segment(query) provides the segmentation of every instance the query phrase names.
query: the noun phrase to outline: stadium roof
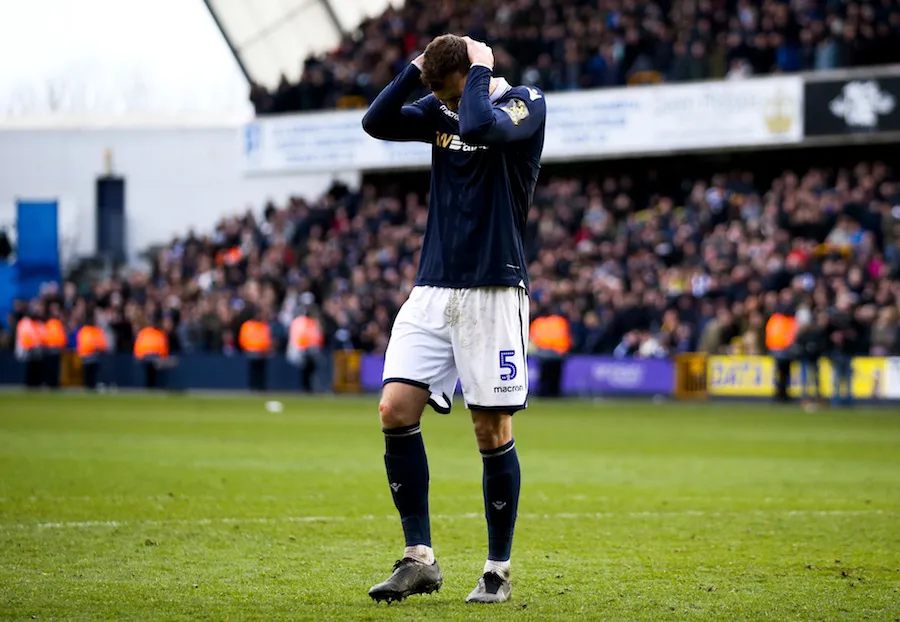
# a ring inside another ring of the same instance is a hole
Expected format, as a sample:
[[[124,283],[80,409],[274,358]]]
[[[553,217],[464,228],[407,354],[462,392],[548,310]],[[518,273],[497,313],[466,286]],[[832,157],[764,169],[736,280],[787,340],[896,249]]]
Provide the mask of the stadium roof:
[[[388,0],[204,0],[204,1],[248,79],[269,87],[276,86],[282,73],[295,80],[299,77],[302,60],[311,52],[322,52],[337,46],[343,33],[353,30],[365,17],[380,14],[389,4],[402,5],[402,1],[392,3]]]

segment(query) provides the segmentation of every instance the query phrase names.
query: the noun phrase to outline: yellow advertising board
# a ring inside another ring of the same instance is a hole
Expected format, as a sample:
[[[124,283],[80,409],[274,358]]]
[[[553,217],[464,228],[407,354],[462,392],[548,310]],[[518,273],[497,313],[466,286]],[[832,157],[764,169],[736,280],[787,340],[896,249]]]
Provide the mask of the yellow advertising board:
[[[767,356],[710,356],[708,360],[707,379],[708,394],[712,396],[731,397],[773,397],[775,393],[775,360]],[[852,369],[851,393],[854,399],[884,398],[887,366],[887,359],[870,357],[853,358]],[[830,398],[833,394],[833,376],[830,361],[824,358],[819,361],[819,388],[821,397]],[[791,371],[791,384],[789,392],[792,397],[802,397],[800,363],[793,363]]]

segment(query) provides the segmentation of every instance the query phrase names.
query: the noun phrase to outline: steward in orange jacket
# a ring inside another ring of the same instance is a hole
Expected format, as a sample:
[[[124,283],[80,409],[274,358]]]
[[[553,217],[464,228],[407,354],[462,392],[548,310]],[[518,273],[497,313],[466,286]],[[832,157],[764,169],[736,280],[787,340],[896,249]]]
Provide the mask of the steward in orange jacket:
[[[536,318],[530,325],[530,342],[540,363],[540,395],[547,397],[558,397],[560,393],[563,360],[571,347],[571,336],[569,323],[565,317],[554,314]]]
[[[789,400],[788,390],[790,385],[791,364],[794,358],[794,345],[797,334],[797,322],[794,314],[779,310],[768,319],[765,329],[766,341],[766,347],[774,358],[776,369],[776,400],[785,402]]]
[[[105,332],[94,322],[83,325],[79,330],[76,337],[76,351],[81,361],[84,388],[95,389],[98,382],[101,357],[108,351],[108,343]]]
[[[164,365],[169,356],[169,344],[167,335],[161,330],[159,321],[155,321],[152,325],[146,326],[140,330],[136,338],[134,348],[134,355],[144,369],[145,387],[149,389],[160,388],[160,376],[158,372]]]
[[[67,345],[67,337],[65,328],[59,317],[58,305],[54,304],[50,312],[50,318],[44,325],[42,336],[42,342],[44,354],[44,372],[46,385],[51,388],[58,388],[60,384],[61,355]]]
[[[262,313],[256,312],[253,318],[244,322],[241,326],[239,333],[239,345],[248,360],[249,382],[250,389],[256,391],[266,391],[267,360],[271,353],[272,347],[271,330]]]
[[[313,385],[312,380],[316,370],[319,356],[324,345],[324,336],[319,320],[310,315],[302,315],[295,318],[291,323],[287,348],[287,357],[289,361],[300,367],[300,386],[302,391],[313,392]]]
[[[26,365],[26,386],[32,388],[40,387],[42,381],[43,371],[42,325],[33,313],[28,312],[16,323],[15,334],[15,354],[17,359]]]

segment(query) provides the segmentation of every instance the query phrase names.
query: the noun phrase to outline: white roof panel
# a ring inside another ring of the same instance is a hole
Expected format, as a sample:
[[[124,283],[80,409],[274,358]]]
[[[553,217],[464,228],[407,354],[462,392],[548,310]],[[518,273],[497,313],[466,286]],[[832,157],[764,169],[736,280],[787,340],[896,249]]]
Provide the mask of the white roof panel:
[[[299,78],[303,59],[311,53],[323,53],[337,46],[341,37],[341,31],[351,32],[364,18],[380,14],[389,4],[389,0],[205,0],[250,76],[255,81],[270,88],[275,86],[283,73],[293,82]],[[334,17],[328,12],[329,5],[333,10]],[[402,2],[395,2],[394,6],[402,6]]]
[[[403,6],[403,2],[391,2],[388,0],[331,0],[331,4],[338,19],[345,31],[350,31],[357,27],[365,18],[380,15],[390,5],[397,7]]]

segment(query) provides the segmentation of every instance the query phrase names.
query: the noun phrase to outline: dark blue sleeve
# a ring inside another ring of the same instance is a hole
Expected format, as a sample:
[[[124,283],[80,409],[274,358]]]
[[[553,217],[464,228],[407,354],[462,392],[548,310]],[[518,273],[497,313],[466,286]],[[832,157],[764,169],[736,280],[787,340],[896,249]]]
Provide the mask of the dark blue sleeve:
[[[493,145],[526,140],[534,134],[544,121],[546,114],[546,105],[542,93],[536,89],[528,89],[528,94],[521,97],[513,97],[496,106],[490,102],[490,91],[491,69],[477,65],[471,67],[461,99],[459,112],[460,122],[460,138],[470,144]]]
[[[434,130],[424,98],[417,101],[410,105],[404,105],[406,100],[420,84],[420,70],[414,65],[410,64],[379,94],[364,116],[362,122],[364,130],[374,138],[395,141],[417,141],[432,142]]]

